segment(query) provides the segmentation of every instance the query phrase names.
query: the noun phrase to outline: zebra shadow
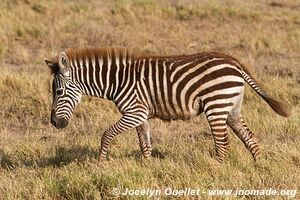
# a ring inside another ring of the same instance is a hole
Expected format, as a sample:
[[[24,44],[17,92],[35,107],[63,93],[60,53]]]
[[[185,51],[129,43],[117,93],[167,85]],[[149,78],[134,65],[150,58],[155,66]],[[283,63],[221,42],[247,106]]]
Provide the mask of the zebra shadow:
[[[98,150],[93,149],[89,146],[88,145],[82,146],[78,145],[74,145],[74,146],[67,148],[69,147],[56,147],[54,156],[49,158],[42,159],[38,162],[38,166],[41,167],[46,167],[50,166],[55,167],[60,167],[69,164],[73,162],[83,163],[89,160],[93,159],[97,159],[98,155]]]
[[[18,159],[13,159],[13,156],[3,153],[0,152],[0,167],[3,169],[7,169],[12,170],[19,167],[24,166],[30,168],[43,168],[51,166],[51,167],[55,167],[59,168],[63,166],[67,165],[73,162],[83,163],[89,160],[97,159],[98,155],[98,150],[93,149],[87,145],[85,146],[76,145],[69,147],[65,147],[59,146],[55,147],[55,152],[53,156],[51,157],[35,159],[26,158]]]
[[[84,163],[90,160],[97,160],[99,152],[98,150],[94,149],[87,145],[83,146],[75,145],[70,147],[56,146],[54,155],[46,158],[39,158],[33,159],[27,158],[17,159],[13,156],[0,151],[0,168],[9,170],[13,170],[20,167],[37,168],[42,168],[51,167],[60,168],[74,162],[80,163]],[[144,158],[140,150],[134,150],[130,152],[122,155],[117,156],[113,154],[108,155],[108,160],[113,159],[118,159],[122,157],[133,158],[136,160],[140,160]],[[162,152],[158,149],[154,148],[151,155],[152,158],[163,159],[170,154],[168,152]]]

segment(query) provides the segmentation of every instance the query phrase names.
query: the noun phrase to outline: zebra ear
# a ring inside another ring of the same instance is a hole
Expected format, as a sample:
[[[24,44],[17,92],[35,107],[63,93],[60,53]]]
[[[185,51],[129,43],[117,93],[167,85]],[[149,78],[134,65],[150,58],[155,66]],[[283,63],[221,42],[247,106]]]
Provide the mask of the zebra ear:
[[[62,73],[66,72],[67,68],[68,70],[69,63],[69,59],[65,52],[61,52],[59,55],[59,71]]]
[[[52,60],[50,60],[46,58],[44,60],[47,65],[49,68],[51,72],[51,74],[54,74],[58,72],[59,70],[58,64],[56,60],[56,62]]]

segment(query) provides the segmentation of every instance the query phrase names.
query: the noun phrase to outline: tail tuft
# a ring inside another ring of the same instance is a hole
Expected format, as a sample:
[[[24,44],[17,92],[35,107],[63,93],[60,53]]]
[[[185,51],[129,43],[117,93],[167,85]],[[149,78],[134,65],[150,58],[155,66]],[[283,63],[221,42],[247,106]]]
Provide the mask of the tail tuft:
[[[269,97],[265,95],[263,96],[262,97],[276,113],[280,115],[285,117],[289,117],[291,115],[291,111],[289,107],[282,103]]]
[[[285,117],[289,117],[291,115],[291,111],[289,107],[286,105],[278,101],[273,99],[267,95],[265,91],[259,86],[256,80],[252,77],[247,69],[242,64],[242,71],[241,73],[244,79],[253,90],[264,99],[273,110],[278,114]]]

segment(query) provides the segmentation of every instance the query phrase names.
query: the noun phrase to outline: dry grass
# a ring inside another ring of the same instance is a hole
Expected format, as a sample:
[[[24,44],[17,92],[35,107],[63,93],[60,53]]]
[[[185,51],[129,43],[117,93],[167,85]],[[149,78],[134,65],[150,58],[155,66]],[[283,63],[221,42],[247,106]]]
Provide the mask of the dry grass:
[[[201,1],[193,0],[167,1],[145,0],[89,1],[1,0],[0,5],[0,151],[1,166],[0,199],[100,199],[115,198],[110,194],[113,187],[138,189],[143,188],[198,188],[202,190],[223,188],[228,189],[300,189],[300,106],[300,20],[299,15],[300,5],[293,1],[252,1],[248,3],[237,1]],[[206,120],[201,116],[190,121],[179,121],[165,122],[158,120],[151,120],[154,143],[154,158],[148,161],[143,160],[139,151],[137,136],[133,130],[114,139],[109,155],[109,161],[99,166],[96,159],[100,137],[105,129],[121,116],[111,102],[86,97],[76,110],[75,115],[67,129],[58,131],[49,124],[51,99],[50,76],[42,58],[52,56],[65,47],[100,46],[125,46],[159,54],[172,54],[189,53],[207,50],[218,50],[236,56],[249,66],[257,78],[271,95],[288,103],[293,107],[293,115],[288,120],[278,116],[247,87],[243,110],[245,119],[252,130],[256,132],[262,147],[262,159],[255,164],[241,142],[232,133],[230,154],[226,162],[220,166],[214,159],[213,143]],[[204,199],[213,197],[202,194]],[[122,195],[122,200],[130,197]]]

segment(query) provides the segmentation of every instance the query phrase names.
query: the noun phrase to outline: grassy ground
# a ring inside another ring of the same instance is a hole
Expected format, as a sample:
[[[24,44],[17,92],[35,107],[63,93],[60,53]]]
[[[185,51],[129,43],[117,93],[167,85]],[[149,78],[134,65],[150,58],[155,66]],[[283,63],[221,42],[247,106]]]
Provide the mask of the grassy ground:
[[[112,196],[112,189],[116,187],[122,189],[162,189],[168,187],[175,189],[191,188],[206,191],[210,189],[300,189],[300,52],[300,4],[295,1],[252,1],[248,3],[237,1],[182,0],[178,1],[134,0],[101,1],[95,0],[77,1],[1,0],[0,5],[0,161],[0,199],[105,199],[109,198],[134,199],[146,198],[146,196]],[[109,153],[109,161],[98,165],[97,154],[100,138],[104,130],[121,116],[112,103],[107,101],[86,97],[77,109],[67,129],[57,130],[49,123],[51,99],[51,76],[42,58],[56,55],[60,50],[71,47],[96,46],[124,46],[159,54],[169,54],[192,53],[207,50],[221,51],[235,56],[248,66],[270,95],[290,104],[294,112],[288,120],[278,116],[255,94],[248,87],[246,91],[243,112],[246,121],[253,131],[257,133],[262,149],[262,159],[255,164],[250,155],[236,136],[230,133],[231,147],[229,156],[226,162],[220,165],[215,161],[213,143],[206,120],[203,116],[187,121],[164,122],[156,119],[151,121],[154,150],[154,157],[148,161],[141,159],[136,132],[130,131],[119,136],[114,140]],[[214,197],[201,193],[202,199],[236,199],[232,196]],[[157,196],[156,199],[171,199],[171,197]],[[253,196],[249,198],[264,199],[267,197]],[[183,196],[182,199],[195,198],[191,196]],[[276,196],[277,199],[284,199],[288,197]]]

